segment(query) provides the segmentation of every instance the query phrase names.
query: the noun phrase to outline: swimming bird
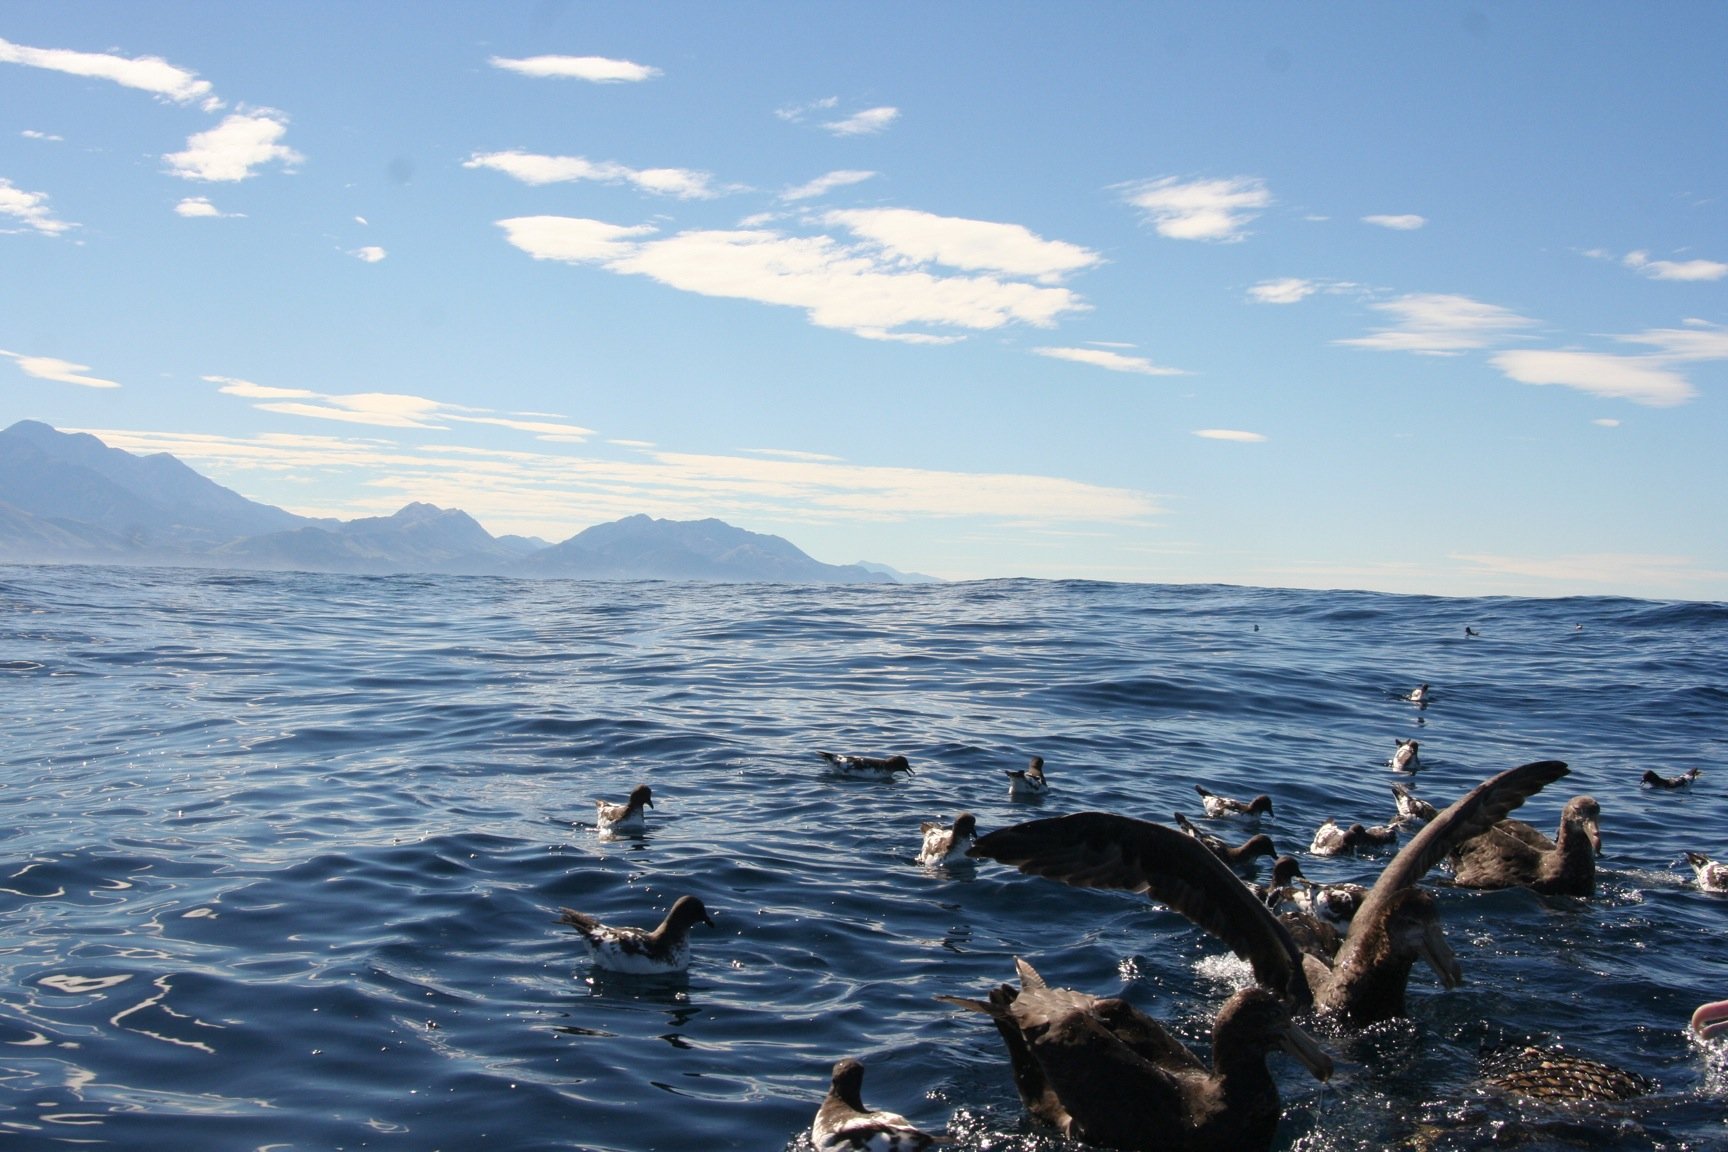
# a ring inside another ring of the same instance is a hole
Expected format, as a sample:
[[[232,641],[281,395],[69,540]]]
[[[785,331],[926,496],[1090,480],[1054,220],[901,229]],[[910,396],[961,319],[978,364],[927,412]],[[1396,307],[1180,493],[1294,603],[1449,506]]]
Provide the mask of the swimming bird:
[[[1016,1088],[1030,1113],[1072,1140],[1130,1152],[1197,1152],[1216,1149],[1254,1152],[1271,1147],[1281,1110],[1276,1084],[1266,1066],[1266,1057],[1277,1048],[1291,1053],[1322,1082],[1332,1074],[1332,1060],[1292,1019],[1288,1007],[1262,988],[1243,988],[1226,1001],[1214,1020],[1211,1068],[1155,1020],[1118,998],[1100,998],[1070,989],[1050,987],[1027,962],[1015,958],[1021,986],[1000,985],[983,1001],[944,996],[937,999],[990,1016],[1004,1040]]]
[[[1721,893],[1728,892],[1728,864],[1713,861],[1701,853],[1687,851],[1684,856],[1694,870],[1697,886],[1703,891]]]
[[[1257,834],[1240,844],[1232,846],[1221,838],[1202,831],[1178,811],[1174,816],[1179,828],[1213,853],[1238,875],[1244,878],[1252,878],[1258,870],[1258,858],[1263,856],[1276,858],[1278,854],[1273,841],[1266,834]]]
[[[1039,756],[1032,756],[1026,769],[1020,770],[1004,770],[1010,781],[1010,797],[1023,799],[1041,797],[1050,789],[1043,770],[1043,759]]]
[[[1425,823],[1433,818],[1438,812],[1434,805],[1416,796],[1401,784],[1391,784],[1391,789],[1394,795],[1396,814],[1390,825],[1398,827]]]
[[[1690,785],[1701,773],[1701,769],[1694,767],[1677,777],[1665,777],[1652,770],[1646,770],[1641,777],[1642,784],[1655,789],[1673,789]]]
[[[1700,1005],[1693,1014],[1690,1021],[1690,1027],[1700,1040],[1708,1041],[1728,1033],[1728,1000],[1721,1000]]]
[[[1359,823],[1342,826],[1335,820],[1329,818],[1317,829],[1309,849],[1312,854],[1323,856],[1336,856],[1386,846],[1396,842],[1397,830],[1390,825],[1365,826]]]
[[[1513,1046],[1485,1055],[1480,1062],[1485,1086],[1519,1097],[1549,1102],[1618,1101],[1650,1094],[1660,1086],[1647,1077],[1597,1061],[1569,1053],[1562,1047]]]
[[[1466,625],[1464,628],[1464,633],[1467,638],[1476,637],[1480,635],[1479,631],[1473,627]]]
[[[594,916],[567,908],[561,909],[560,922],[573,927],[588,948],[596,966],[611,971],[640,975],[670,974],[686,971],[690,960],[689,931],[697,922],[715,926],[700,898],[685,894],[676,900],[659,926],[651,931],[632,927],[614,927],[601,924]]]
[[[1458,967],[1440,929],[1435,900],[1415,884],[1458,843],[1494,825],[1534,793],[1568,773],[1565,763],[1541,760],[1499,773],[1454,802],[1407,842],[1382,871],[1357,911],[1334,962],[1304,954],[1285,926],[1209,849],[1177,830],[1142,820],[1095,811],[1016,824],[982,836],[969,853],[1079,887],[1112,888],[1144,893],[1205,928],[1251,965],[1258,984],[1288,998],[1298,1010],[1311,1004],[1357,1028],[1404,1014],[1408,971],[1419,957],[1434,967],[1447,987],[1460,980]]]
[[[1305,879],[1298,860],[1291,855],[1280,855],[1273,861],[1270,880],[1265,884],[1251,884],[1251,889],[1262,902],[1274,907],[1287,896],[1294,886]]]
[[[921,851],[917,858],[918,864],[930,866],[957,862],[967,862],[966,851],[976,839],[976,821],[972,813],[963,812],[958,814],[951,825],[944,825],[938,822],[923,822],[920,827],[923,838]]]
[[[603,834],[640,832],[646,828],[645,807],[653,807],[651,788],[646,784],[640,784],[632,790],[626,802],[622,804],[612,803],[602,799],[595,799],[597,831]]]
[[[848,754],[838,754],[818,751],[819,756],[829,763],[834,770],[845,775],[881,779],[890,779],[898,772],[904,772],[909,776],[914,774],[905,756],[899,754],[885,758],[880,758]]]
[[[1394,752],[1387,762],[1392,771],[1403,773],[1414,773],[1422,767],[1419,758],[1419,742],[1415,739],[1397,739]]]
[[[860,1098],[865,1066],[855,1058],[846,1058],[835,1064],[831,1074],[831,1086],[812,1123],[810,1131],[812,1143],[821,1152],[832,1150],[856,1150],[862,1152],[911,1152],[929,1148],[938,1142],[938,1138],[916,1128],[904,1116],[888,1111],[867,1109]]]
[[[1210,818],[1249,817],[1257,820],[1261,814],[1273,815],[1273,804],[1271,798],[1266,794],[1257,795],[1247,802],[1213,793],[1197,783],[1194,788],[1201,798],[1205,815]]]
[[[1400,698],[1404,700],[1425,707],[1430,699],[1430,684],[1423,683]]]
[[[1544,894],[1589,897],[1595,890],[1595,856],[1601,852],[1598,802],[1590,796],[1574,796],[1563,809],[1556,838],[1551,840],[1523,821],[1505,820],[1479,835],[1456,846],[1449,855],[1456,885],[1463,887],[1489,889],[1525,886]]]

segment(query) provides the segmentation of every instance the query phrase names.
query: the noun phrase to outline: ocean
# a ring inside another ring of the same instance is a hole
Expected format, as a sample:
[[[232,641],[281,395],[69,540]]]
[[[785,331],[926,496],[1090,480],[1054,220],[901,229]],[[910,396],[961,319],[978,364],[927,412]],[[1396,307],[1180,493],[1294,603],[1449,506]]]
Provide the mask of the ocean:
[[[1338,1070],[1325,1085],[1275,1055],[1284,1113],[1275,1147],[1308,1152],[1408,1148],[1728,1148],[1728,1057],[1687,1037],[1692,1007],[1728,995],[1728,897],[1698,891],[1682,853],[1728,857],[1728,605],[1594,598],[1540,600],[1033,581],[842,587],[609,583],[0,565],[0,798],[0,1146],[23,1149],[809,1150],[808,1127],[838,1058],[865,1062],[864,1098],[975,1150],[1066,1147],[1026,1119],[990,1021],[936,1001],[936,994],[981,997],[1026,957],[1053,983],[1129,999],[1205,1050],[1212,1012],[1247,973],[1216,941],[1166,909],[1129,893],[1071,889],[990,863],[920,868],[918,824],[971,810],[983,831],[1041,816],[1096,809],[1162,821],[1200,813],[1194,787],[1276,801],[1264,830],[1315,879],[1372,879],[1386,857],[1315,859],[1304,852],[1320,822],[1390,819],[1394,740],[1421,740],[1417,794],[1442,807],[1487,776],[1527,760],[1564,759],[1572,773],[1517,813],[1550,834],[1566,797],[1587,792],[1601,801],[1604,849],[1593,899],[1458,890],[1429,875],[1465,983],[1449,992],[1421,965],[1412,973],[1409,1017],[1356,1033],[1314,1025]],[[1556,1110],[1481,1090],[1482,1054],[1520,1043],[1554,1045],[1652,1077],[1661,1087],[1639,1101]],[[618,978],[595,972],[556,910],[573,906],[614,923],[650,926],[685,892],[712,910],[685,978]],[[648,782],[656,798],[645,835],[600,839],[593,804]],[[916,775],[882,784],[827,773],[819,751],[907,755]],[[1042,755],[1052,791],[1038,802],[1010,801],[1004,771]],[[1695,768],[1698,782],[1668,793],[1640,787],[1641,772]],[[1425,709],[1397,699],[1422,681],[1433,686]]]

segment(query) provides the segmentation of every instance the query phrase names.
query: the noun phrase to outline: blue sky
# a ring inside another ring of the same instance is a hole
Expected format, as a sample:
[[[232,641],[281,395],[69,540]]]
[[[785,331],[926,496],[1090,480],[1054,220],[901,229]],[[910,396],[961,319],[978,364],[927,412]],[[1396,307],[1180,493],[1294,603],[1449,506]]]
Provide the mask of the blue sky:
[[[137,452],[166,450],[249,497],[318,516],[377,516],[415,499],[467,510],[491,530],[556,539],[637,512],[779,533],[829,563],[867,559],[950,578],[1018,576],[1484,594],[1610,594],[1728,601],[1728,423],[1722,414],[1728,341],[1727,7],[1709,4],[467,4],[68,3],[0,6],[0,424],[31,417]]]

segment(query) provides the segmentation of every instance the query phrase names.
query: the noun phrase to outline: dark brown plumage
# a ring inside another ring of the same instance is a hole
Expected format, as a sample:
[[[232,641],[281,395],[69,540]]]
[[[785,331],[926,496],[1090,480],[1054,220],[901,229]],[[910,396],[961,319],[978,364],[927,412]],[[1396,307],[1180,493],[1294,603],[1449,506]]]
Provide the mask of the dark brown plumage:
[[[1590,796],[1577,796],[1568,801],[1562,813],[1556,837],[1553,841],[1522,821],[1503,820],[1487,831],[1457,845],[1450,857],[1456,884],[1463,887],[1490,889],[1525,886],[1544,894],[1589,897],[1595,890],[1595,856],[1601,852],[1598,802]]]
[[[1259,857],[1276,857],[1278,853],[1272,840],[1266,834],[1257,834],[1238,845],[1231,845],[1221,838],[1202,831],[1178,811],[1174,816],[1178,826],[1191,837],[1197,840],[1227,865],[1235,874],[1249,879],[1257,872]]]

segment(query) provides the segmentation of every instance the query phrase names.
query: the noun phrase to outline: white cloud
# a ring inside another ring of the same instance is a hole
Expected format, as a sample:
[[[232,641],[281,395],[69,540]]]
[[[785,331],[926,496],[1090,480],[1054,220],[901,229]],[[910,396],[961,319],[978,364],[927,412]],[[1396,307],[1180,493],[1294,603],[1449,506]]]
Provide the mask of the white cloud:
[[[1699,259],[1679,262],[1649,259],[1647,251],[1635,251],[1627,255],[1623,261],[1626,266],[1642,273],[1652,279],[1675,281],[1712,281],[1719,280],[1728,275],[1728,263]]]
[[[251,113],[229,115],[215,128],[193,135],[188,141],[186,151],[164,155],[171,173],[185,179],[212,182],[233,182],[254,176],[254,169],[269,163],[280,163],[291,168],[304,160],[298,152],[278,142],[287,130],[287,119],[281,113],[266,109]]]
[[[1224,241],[1238,241],[1246,235],[1246,225],[1273,200],[1262,179],[1251,177],[1200,179],[1184,182],[1175,176],[1125,184],[1127,202],[1147,212],[1159,234],[1170,238]]]
[[[825,123],[821,126],[836,136],[874,135],[886,130],[900,115],[899,110],[889,105],[865,110],[840,120]]]
[[[1193,435],[1201,438],[1225,441],[1247,443],[1258,443],[1267,441],[1267,437],[1262,434],[1246,431],[1222,429],[1202,429],[1194,431]]]
[[[195,73],[176,67],[157,57],[128,58],[109,54],[89,53],[63,49],[44,49],[21,46],[0,38],[0,62],[13,63],[79,76],[109,80],[130,88],[146,91],[183,104],[210,98],[212,87],[209,82],[197,79]]]
[[[745,452],[754,455],[808,462],[818,462],[827,463],[840,462],[842,458],[827,454],[794,450],[774,449],[741,449]],[[618,440],[612,443],[623,443]]]
[[[1377,214],[1362,217],[1363,222],[1393,230],[1414,230],[1422,228],[1427,222],[1426,218],[1415,214],[1387,215]]]
[[[1490,361],[1507,376],[1520,382],[1537,385],[1562,385],[1595,395],[1625,399],[1649,406],[1676,406],[1693,398],[1697,392],[1683,375],[1667,367],[1659,357],[1631,357],[1578,351],[1514,350],[1496,354]]]
[[[218,392],[253,399],[272,399],[313,398],[320,394],[308,390],[284,388],[261,385],[243,379],[212,375],[202,376],[204,381],[221,385]]]
[[[488,59],[491,66],[531,77],[574,78],[600,83],[641,82],[661,75],[661,69],[624,60],[593,56],[542,55],[534,57],[515,59],[494,56]]]
[[[371,245],[352,250],[348,254],[366,263],[377,263],[383,261],[387,256],[386,250],[379,246]]]
[[[226,213],[219,210],[207,197],[187,197],[176,203],[174,210],[178,215],[188,218],[220,218],[243,217],[242,213]]]
[[[0,177],[0,217],[13,217],[36,231],[46,235],[56,236],[78,225],[56,218],[48,206],[48,196],[44,193],[28,192],[18,188],[8,179]],[[0,233],[14,230],[0,227]]]
[[[1289,304],[1296,303],[1320,290],[1320,285],[1312,280],[1291,277],[1258,282],[1249,288],[1249,298],[1261,303],[1278,304]]]
[[[1401,351],[1437,355],[1454,355],[1467,350],[1489,347],[1536,323],[1505,308],[1450,294],[1412,294],[1370,306],[1391,315],[1397,321],[1393,327],[1379,329],[1371,336],[1340,340],[1335,343],[1378,350]]]
[[[23,373],[34,378],[92,388],[105,389],[120,388],[120,384],[114,381],[84,375],[90,366],[71,362],[53,357],[33,356],[1,350],[0,355],[12,358]]]
[[[1060,241],[1045,240],[1020,225],[941,216],[909,209],[832,210],[823,217],[825,223],[836,224],[880,246],[887,255],[917,264],[932,262],[969,271],[990,271],[1033,278],[1046,283],[1057,282],[1063,275],[1097,265],[1103,258],[1086,248]]]
[[[563,182],[592,181],[613,184],[627,183],[651,193],[683,199],[709,199],[722,194],[714,188],[711,173],[675,168],[633,169],[615,162],[594,162],[578,156],[552,156],[513,151],[474,154],[463,166],[472,169],[487,168],[502,172],[524,183],[536,186]]]
[[[780,119],[790,122],[801,122],[809,113],[829,111],[838,106],[838,97],[826,97],[806,104],[787,106],[776,110],[774,114]]]
[[[406,394],[388,393],[326,394],[309,390],[268,386],[237,378],[209,375],[201,379],[220,385],[218,392],[255,401],[258,409],[274,413],[371,426],[446,431],[452,422],[495,426],[525,432],[545,441],[579,443],[593,435],[593,431],[556,419],[501,416],[478,409]]]
[[[31,129],[25,129],[20,132],[21,136],[27,139],[41,140],[47,142],[63,142],[64,138],[59,135]]]
[[[1688,329],[1650,329],[1640,333],[1616,337],[1622,342],[1642,344],[1656,348],[1659,356],[1668,360],[1697,361],[1728,359],[1728,329],[1695,320]]]
[[[890,256],[875,244],[845,244],[827,236],[790,236],[768,230],[693,230],[650,241],[636,240],[654,229],[623,227],[592,219],[541,216],[499,220],[510,243],[536,258],[596,264],[614,273],[645,276],[682,291],[801,308],[817,326],[847,330],[868,338],[926,342],[951,339],[952,335],[903,331],[910,326],[937,326],[986,331],[1017,322],[1048,328],[1063,314],[1089,307],[1070,290],[986,276],[939,275],[911,265],[906,255]]]
[[[1101,348],[1057,347],[1038,347],[1031,350],[1038,355],[1085,364],[1118,372],[1157,376],[1187,375],[1183,370],[1156,365],[1143,357],[1131,356]]]
[[[855,170],[835,170],[815,179],[806,184],[789,189],[782,193],[780,199],[788,202],[821,197],[836,188],[860,183],[874,177],[876,172]]]
[[[1598,426],[1609,428],[1619,427],[1621,424],[1621,420],[1610,418],[1600,418],[1592,420],[1592,423]]]

